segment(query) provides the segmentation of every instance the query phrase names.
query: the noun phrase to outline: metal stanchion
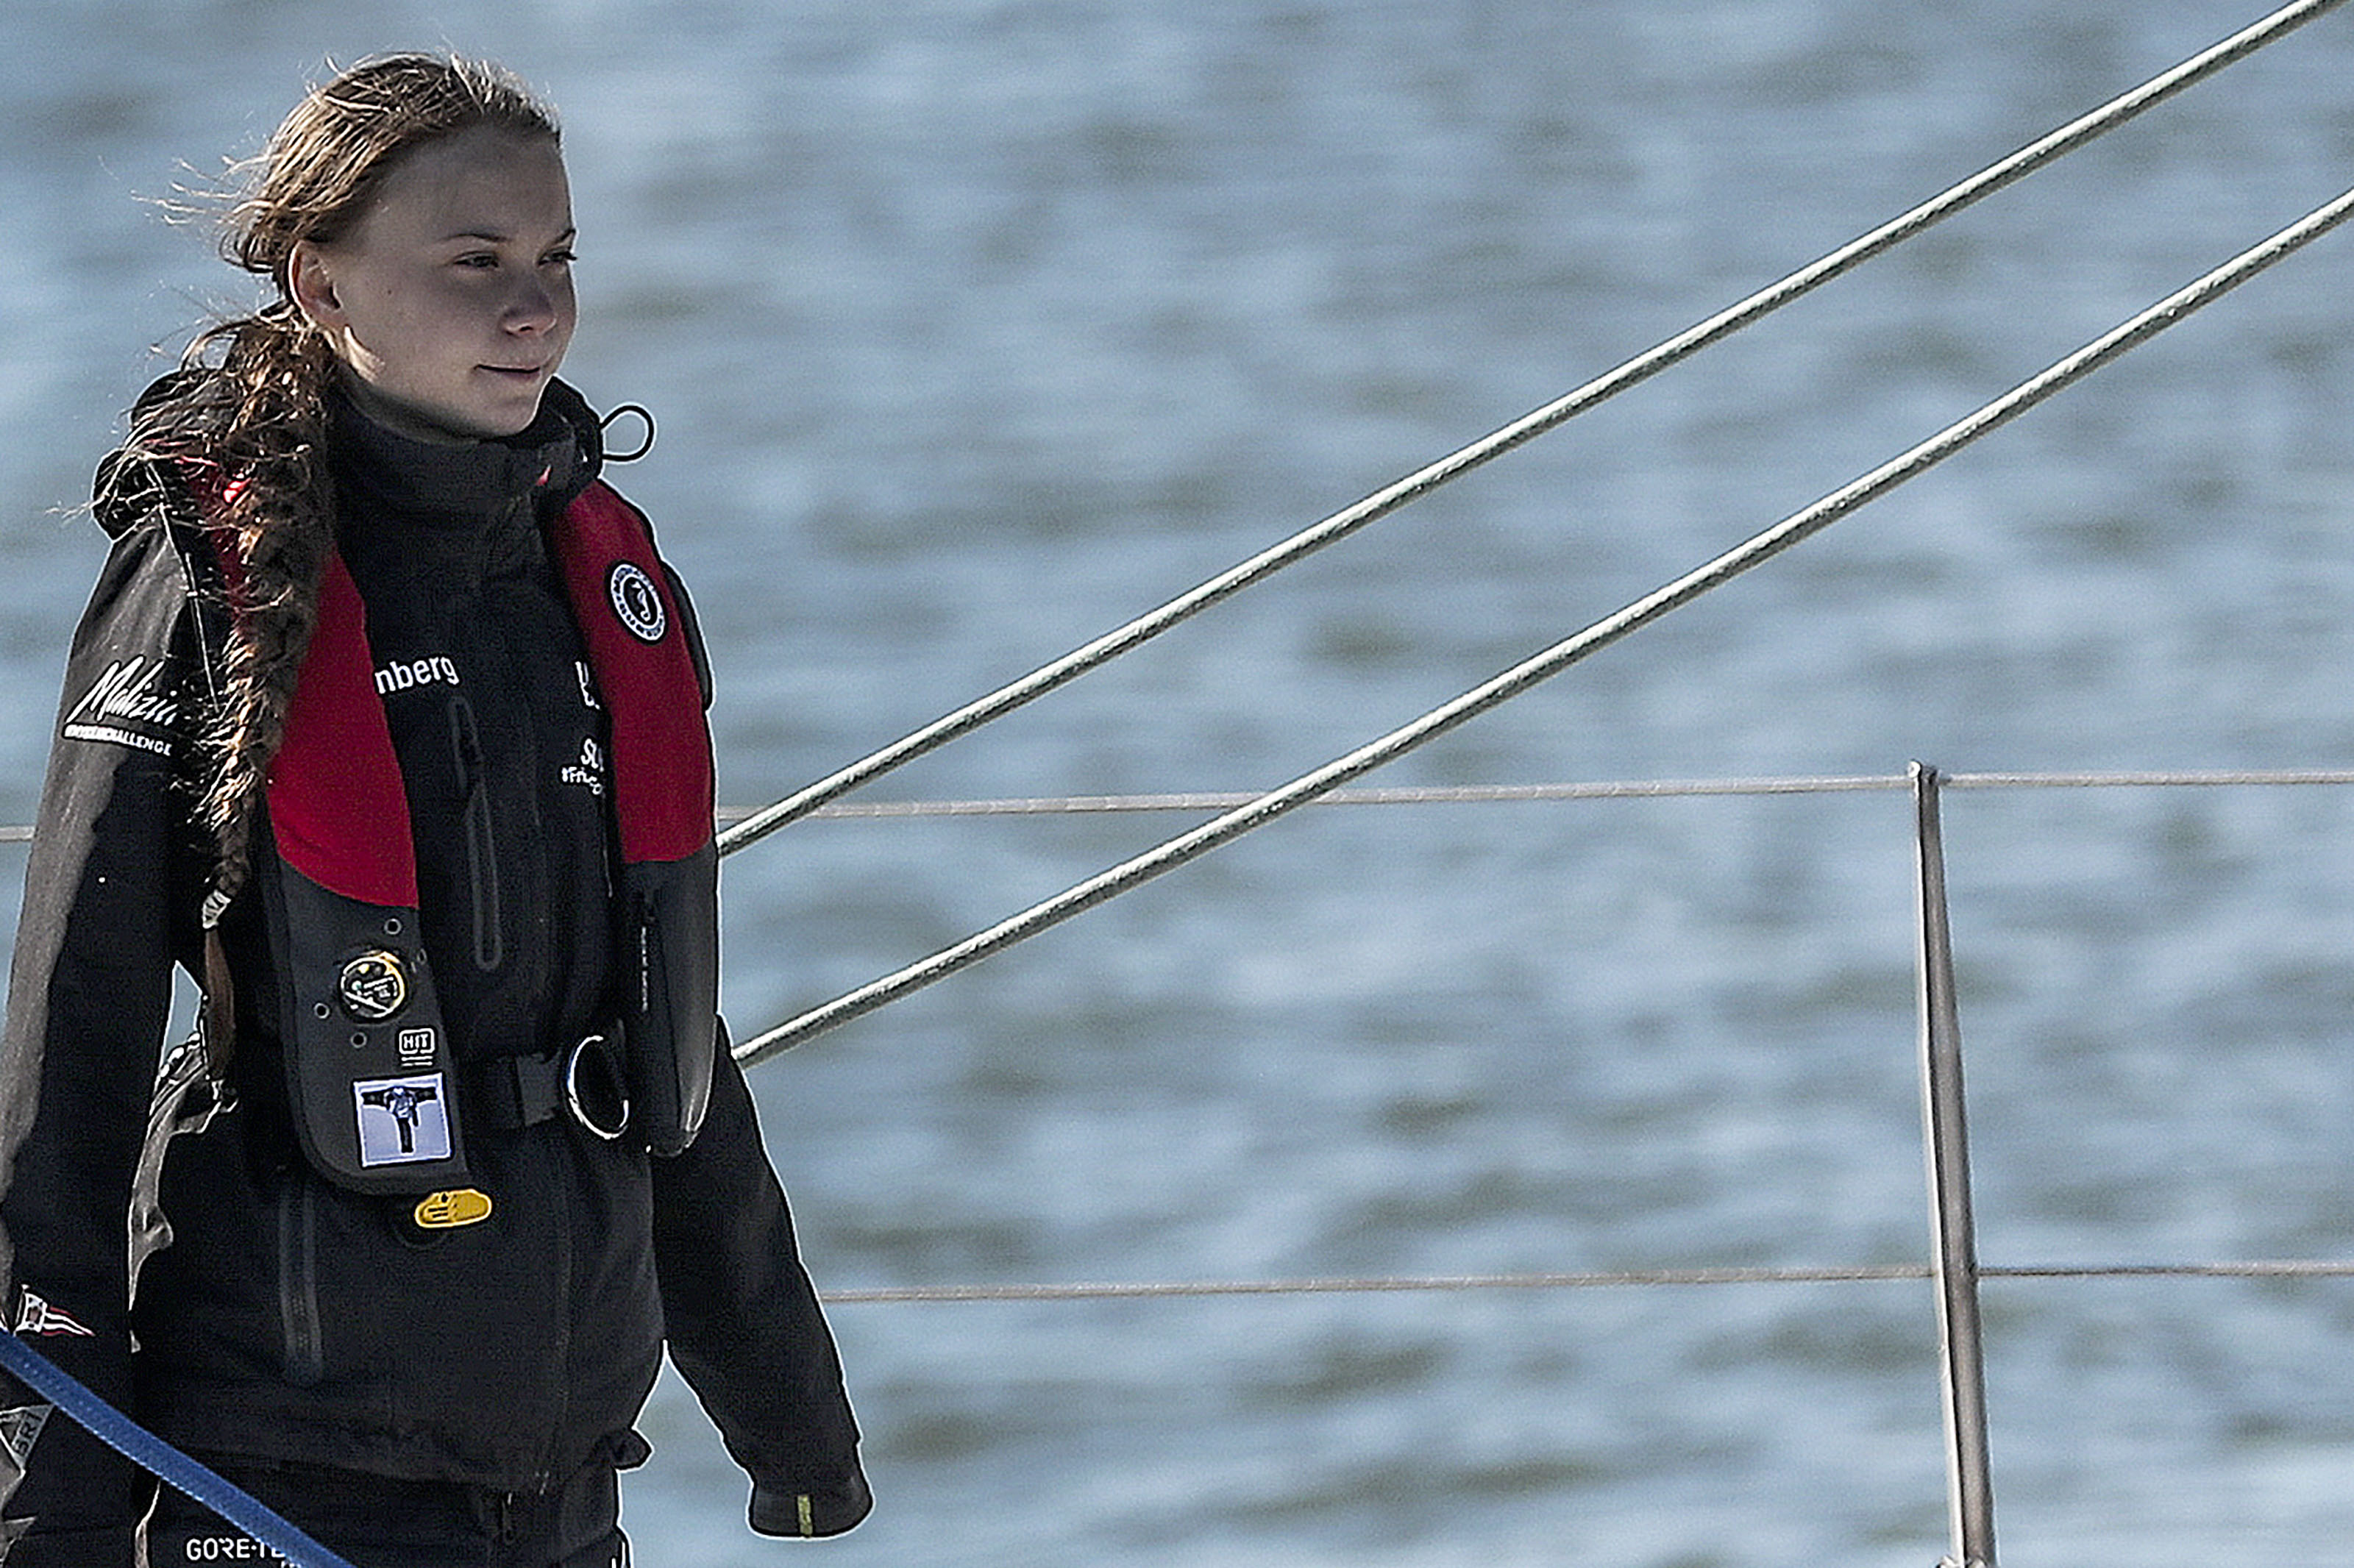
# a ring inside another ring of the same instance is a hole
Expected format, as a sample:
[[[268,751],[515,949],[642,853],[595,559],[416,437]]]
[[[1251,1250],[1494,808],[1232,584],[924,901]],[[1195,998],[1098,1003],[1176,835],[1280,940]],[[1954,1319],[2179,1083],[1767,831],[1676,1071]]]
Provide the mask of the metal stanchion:
[[[1942,1359],[1941,1368],[1947,1445],[1952,1552],[1940,1568],[1995,1568],[1994,1528],[1977,1260],[1971,1201],[1961,1053],[1939,815],[1939,778],[1935,769],[1915,762],[1911,770],[1915,800],[1920,913],[1920,1001],[1925,1143],[1927,1158]]]

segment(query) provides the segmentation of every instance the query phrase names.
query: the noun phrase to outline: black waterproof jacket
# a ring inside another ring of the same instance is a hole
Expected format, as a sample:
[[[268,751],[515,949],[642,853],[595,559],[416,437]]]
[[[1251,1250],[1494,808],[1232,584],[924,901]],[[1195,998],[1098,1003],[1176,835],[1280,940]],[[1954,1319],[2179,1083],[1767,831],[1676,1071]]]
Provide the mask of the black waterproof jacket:
[[[74,642],[29,869],[0,1060],[0,1297],[27,1340],[170,1440],[194,1451],[290,1459],[529,1494],[589,1462],[632,1461],[643,1449],[631,1431],[664,1344],[754,1482],[756,1515],[770,1519],[797,1493],[864,1495],[842,1374],[739,1070],[723,1051],[701,1136],[675,1159],[592,1138],[562,1116],[508,1130],[471,1117],[466,1138],[473,1183],[494,1200],[487,1220],[428,1237],[406,1219],[415,1202],[346,1192],[307,1167],[292,1130],[273,1021],[287,978],[250,895],[223,922],[240,1017],[231,1107],[142,1167],[176,962],[195,971],[209,853],[189,822],[199,720],[218,670],[217,577],[184,493],[164,476],[150,506],[100,516],[114,545]],[[560,383],[532,429],[510,440],[449,449],[413,442],[339,407],[334,435],[341,551],[366,605],[368,642],[408,799],[416,853],[423,940],[458,1066],[562,1049],[614,1007],[613,846],[603,708],[540,527],[598,474],[597,421]],[[149,1483],[125,1463],[0,1378],[0,1558],[11,1568],[126,1566]]]

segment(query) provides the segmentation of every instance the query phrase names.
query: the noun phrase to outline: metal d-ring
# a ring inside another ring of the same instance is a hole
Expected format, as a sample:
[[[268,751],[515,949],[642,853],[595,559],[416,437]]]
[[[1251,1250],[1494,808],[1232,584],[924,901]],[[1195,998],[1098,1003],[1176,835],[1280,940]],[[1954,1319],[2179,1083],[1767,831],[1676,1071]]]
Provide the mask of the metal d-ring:
[[[585,1036],[567,1055],[563,1076],[564,1098],[572,1117],[584,1129],[603,1141],[616,1141],[626,1132],[631,1118],[631,1104],[618,1064],[614,1061],[609,1039],[600,1033]],[[592,1057],[595,1065],[591,1070],[596,1079],[583,1094],[582,1062]]]

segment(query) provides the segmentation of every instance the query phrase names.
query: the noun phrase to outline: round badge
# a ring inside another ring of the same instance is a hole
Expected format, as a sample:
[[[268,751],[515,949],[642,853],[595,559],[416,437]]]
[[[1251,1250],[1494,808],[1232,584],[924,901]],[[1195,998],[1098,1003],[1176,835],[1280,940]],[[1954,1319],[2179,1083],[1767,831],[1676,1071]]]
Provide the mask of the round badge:
[[[339,975],[337,988],[339,998],[349,1015],[361,1022],[381,1022],[397,1014],[408,1004],[410,985],[401,959],[393,952],[379,949],[365,952],[346,960]]]
[[[622,561],[613,567],[609,577],[609,596],[618,617],[631,634],[647,643],[660,642],[667,629],[667,613],[658,589],[647,573],[633,563]]]

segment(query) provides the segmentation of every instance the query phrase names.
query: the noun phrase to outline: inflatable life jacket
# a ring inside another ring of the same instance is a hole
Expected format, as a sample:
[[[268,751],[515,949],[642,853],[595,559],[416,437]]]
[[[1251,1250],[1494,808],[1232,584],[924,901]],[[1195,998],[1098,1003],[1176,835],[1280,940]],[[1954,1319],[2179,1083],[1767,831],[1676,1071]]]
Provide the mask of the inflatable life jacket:
[[[280,1027],[289,1103],[303,1153],[323,1175],[351,1191],[382,1194],[430,1194],[466,1182],[467,1088],[441,1019],[421,938],[416,858],[403,780],[375,678],[360,594],[340,556],[330,556],[322,578],[317,623],[266,786],[271,853],[259,878],[270,943],[285,976]],[[595,482],[547,525],[547,541],[610,717],[618,873],[616,976],[610,1005],[632,1130],[655,1154],[674,1155],[691,1144],[705,1114],[718,1045],[716,865],[711,748],[687,627],[643,517],[608,485]]]

